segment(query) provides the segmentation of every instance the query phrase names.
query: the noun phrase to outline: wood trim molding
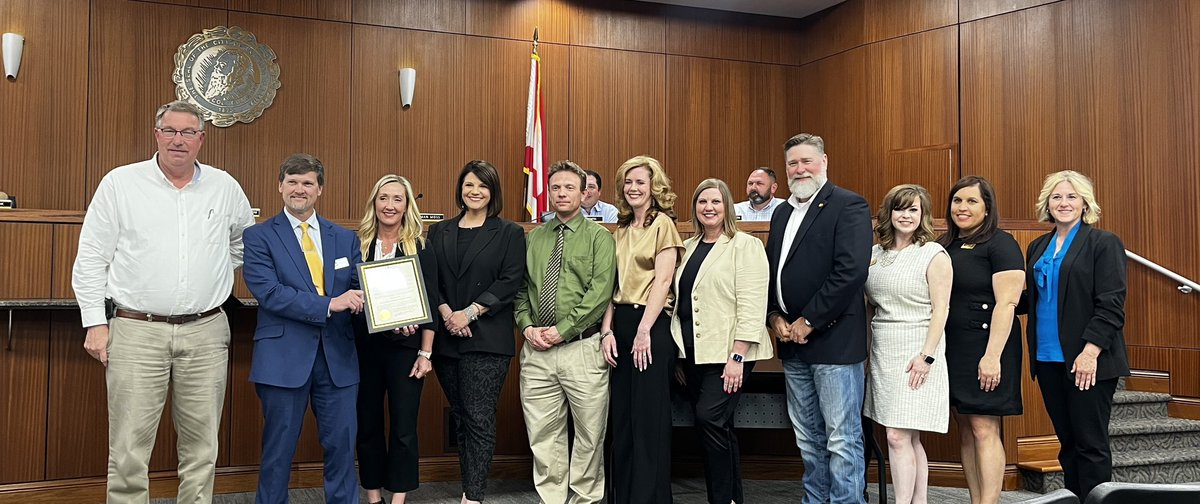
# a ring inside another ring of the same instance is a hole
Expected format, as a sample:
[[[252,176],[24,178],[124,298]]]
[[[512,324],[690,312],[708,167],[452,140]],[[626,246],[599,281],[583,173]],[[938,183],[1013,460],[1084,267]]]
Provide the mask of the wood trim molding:
[[[1029,463],[1045,461],[1055,461],[1060,447],[1057,437],[1053,435],[1020,438],[1017,441],[1017,463]]]
[[[1171,417],[1195,420],[1200,420],[1200,398],[1173,397],[1170,403],[1168,403],[1168,413]]]
[[[1125,387],[1127,390],[1136,391],[1162,393],[1170,394],[1170,375],[1166,372],[1142,370],[1131,370],[1131,375],[1126,378]]]

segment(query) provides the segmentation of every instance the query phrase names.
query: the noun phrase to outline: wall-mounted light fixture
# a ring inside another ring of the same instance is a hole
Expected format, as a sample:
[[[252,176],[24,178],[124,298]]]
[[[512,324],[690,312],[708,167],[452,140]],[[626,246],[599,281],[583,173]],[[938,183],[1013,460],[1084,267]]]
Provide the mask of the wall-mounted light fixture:
[[[12,82],[16,79],[19,69],[23,50],[24,38],[22,35],[14,33],[4,33],[2,38],[3,54],[3,60],[6,78]]]
[[[400,93],[403,110],[411,107],[412,103],[416,76],[416,69],[409,67],[399,69],[400,87]]]

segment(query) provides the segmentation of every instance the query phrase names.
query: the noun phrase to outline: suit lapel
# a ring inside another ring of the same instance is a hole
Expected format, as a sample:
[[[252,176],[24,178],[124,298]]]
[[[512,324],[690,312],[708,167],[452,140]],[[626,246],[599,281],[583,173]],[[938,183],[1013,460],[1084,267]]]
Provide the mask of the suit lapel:
[[[457,260],[458,254],[458,237],[459,223],[462,216],[460,215],[446,222],[442,234],[442,249],[447,251],[446,257],[451,270],[456,277],[461,277],[461,271],[460,265]]]
[[[695,282],[699,283],[701,278],[708,272],[721,255],[725,253],[730,249],[729,244],[731,240],[727,235],[721,234],[713,246],[708,255],[702,263],[696,275]],[[697,240],[698,247],[700,240]]]
[[[273,219],[272,223],[281,247],[290,258],[300,274],[302,278],[310,279],[309,287],[312,292],[315,292],[315,286],[311,281],[311,274],[309,270],[301,248],[294,231],[288,218],[282,212]]]
[[[1058,293],[1058,313],[1063,313],[1063,305],[1065,300],[1066,290],[1070,275],[1067,274],[1080,254],[1080,250],[1086,245],[1087,238],[1090,233],[1090,226],[1081,223],[1079,228],[1060,266],[1059,273],[1059,277],[1057,289]]]
[[[828,199],[833,191],[833,184],[827,181],[819,192],[813,196],[812,200],[790,249],[787,254],[784,264],[788,262],[798,249],[800,244],[818,216],[826,205]]]
[[[477,255],[490,243],[497,233],[499,229],[499,218],[491,217],[486,219],[480,230],[466,251],[463,259],[462,264],[471,264]],[[459,275],[461,278],[461,271]]]
[[[336,239],[333,224],[318,216],[318,221],[321,228],[323,269],[325,294],[332,297],[331,292],[333,291],[336,257]]]

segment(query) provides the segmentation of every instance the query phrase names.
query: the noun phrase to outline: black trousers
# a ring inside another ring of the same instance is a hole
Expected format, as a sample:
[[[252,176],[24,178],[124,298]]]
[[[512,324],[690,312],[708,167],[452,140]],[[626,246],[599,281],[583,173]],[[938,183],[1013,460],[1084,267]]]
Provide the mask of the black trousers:
[[[734,413],[743,390],[728,395],[724,390],[723,372],[726,364],[697,364],[689,357],[684,362],[686,390],[694,412],[695,425],[699,430],[703,452],[703,458],[708,500],[710,504],[744,503],[740,464],[740,453],[734,426]],[[749,376],[754,366],[754,362],[744,362],[744,376]]]
[[[1113,401],[1118,379],[1098,380],[1096,385],[1083,392],[1074,385],[1074,375],[1069,373],[1070,364],[1041,362],[1035,361],[1037,368],[1036,380],[1040,387],[1046,408],[1060,443],[1059,461],[1063,469],[1065,487],[1083,501],[1093,488],[1101,483],[1112,481],[1112,460],[1108,431]]]
[[[611,504],[658,504],[671,502],[671,445],[672,425],[670,383],[677,351],[670,332],[668,315],[660,314],[650,331],[652,363],[644,372],[635,368],[631,352],[637,328],[645,309],[639,305],[616,305],[614,309],[613,329],[618,351],[617,366],[610,373],[610,419],[609,426],[611,449],[606,459],[607,471],[607,502]]]
[[[451,408],[457,427],[457,438],[463,491],[468,499],[482,502],[496,443],[496,406],[504,384],[511,360],[510,356],[479,352],[465,353],[458,359],[435,357],[433,365]]]
[[[418,413],[424,380],[408,377],[417,357],[417,349],[404,347],[379,334],[370,334],[356,340],[360,369],[360,379],[357,404],[358,429],[357,442],[360,482],[363,488],[370,489],[384,488],[395,493],[409,492],[419,487],[419,454],[417,434]],[[389,422],[385,429],[385,398]]]

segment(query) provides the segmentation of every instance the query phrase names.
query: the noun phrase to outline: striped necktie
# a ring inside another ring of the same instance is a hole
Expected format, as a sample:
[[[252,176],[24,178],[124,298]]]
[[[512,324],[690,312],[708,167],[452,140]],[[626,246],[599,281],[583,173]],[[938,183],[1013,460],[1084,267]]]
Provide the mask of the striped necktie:
[[[556,301],[557,287],[562,265],[562,259],[565,237],[565,224],[559,224],[556,228],[557,235],[555,245],[547,265],[546,273],[542,288],[539,294],[539,314],[542,327],[552,326],[556,321]]]

